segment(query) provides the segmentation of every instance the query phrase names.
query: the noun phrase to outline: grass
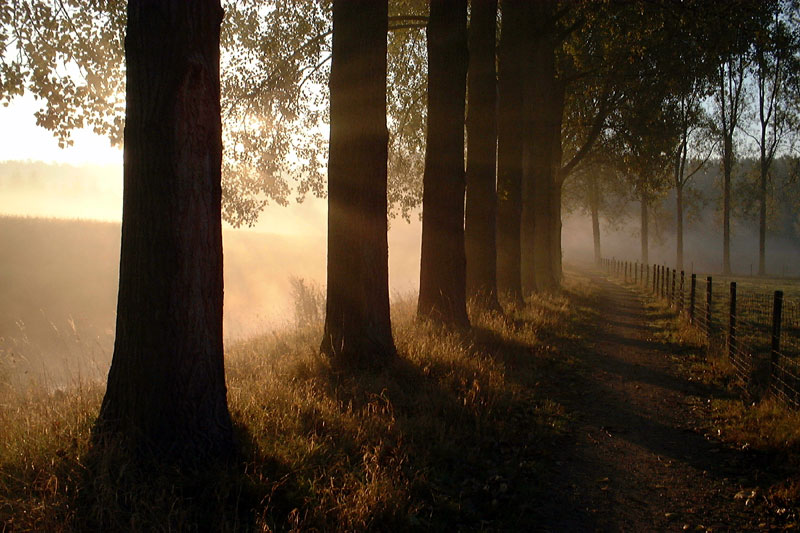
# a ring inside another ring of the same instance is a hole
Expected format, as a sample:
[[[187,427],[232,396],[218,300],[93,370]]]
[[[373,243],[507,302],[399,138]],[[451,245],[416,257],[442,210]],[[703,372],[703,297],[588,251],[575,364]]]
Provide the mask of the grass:
[[[321,334],[319,321],[230,346],[226,355],[229,405],[239,441],[238,461],[215,470],[179,471],[163,465],[139,470],[111,451],[95,454],[90,446],[90,432],[103,392],[100,384],[87,384],[52,393],[41,387],[22,391],[0,385],[0,521],[8,531],[139,530],[302,531],[505,529],[536,519],[525,514],[527,503],[547,493],[539,480],[543,462],[564,431],[569,419],[561,406],[548,399],[546,389],[561,363],[556,341],[566,336],[575,312],[571,292],[537,299],[508,318],[490,314],[473,314],[473,330],[467,334],[450,333],[413,320],[413,301],[398,299],[392,309],[399,357],[380,371],[338,373],[316,351]]]
[[[674,359],[691,379],[726,392],[709,401],[701,410],[703,431],[730,447],[752,453],[751,460],[767,473],[763,482],[763,495],[770,506],[780,515],[785,515],[790,524],[800,518],[800,412],[790,409],[765,392],[763,385],[764,376],[750,375],[747,383],[728,358],[724,340],[715,339],[709,344],[704,332],[689,323],[685,316],[670,315],[658,322],[658,328],[665,340],[680,346],[681,352]],[[650,309],[663,309],[663,302],[652,301],[647,304]]]

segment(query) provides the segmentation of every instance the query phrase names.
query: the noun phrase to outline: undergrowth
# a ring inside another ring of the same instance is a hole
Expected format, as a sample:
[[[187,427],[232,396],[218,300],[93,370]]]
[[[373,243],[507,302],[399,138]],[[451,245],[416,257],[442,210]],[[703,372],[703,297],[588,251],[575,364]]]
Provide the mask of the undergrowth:
[[[526,503],[547,493],[538,481],[543,459],[563,432],[567,419],[562,407],[548,399],[542,387],[560,356],[552,341],[565,333],[573,313],[569,293],[538,298],[507,316],[472,312],[473,328],[469,333],[453,333],[413,320],[413,301],[397,298],[392,310],[399,357],[378,371],[338,372],[317,351],[322,328],[313,308],[299,308],[296,328],[272,333],[228,347],[226,358],[229,406],[237,432],[238,459],[229,465],[190,472],[164,465],[141,468],[110,450],[94,450],[89,446],[91,428],[102,398],[102,384],[83,384],[61,391],[0,389],[0,523],[9,531],[137,530],[302,531],[503,529],[519,527],[535,517],[525,515]]]
[[[685,317],[677,317],[671,313],[658,324],[663,336],[681,348],[674,360],[683,367],[691,379],[725,392],[709,400],[704,407],[702,424],[706,433],[731,447],[754,455],[753,459],[770,473],[770,479],[765,479],[764,496],[771,507],[789,519],[789,514],[800,519],[800,413],[777,401],[764,387],[765,362],[755,360],[755,368],[748,383],[744,382],[727,355],[727,347],[717,342],[708,342],[704,333],[689,323]],[[649,303],[651,309],[664,309],[659,303]]]

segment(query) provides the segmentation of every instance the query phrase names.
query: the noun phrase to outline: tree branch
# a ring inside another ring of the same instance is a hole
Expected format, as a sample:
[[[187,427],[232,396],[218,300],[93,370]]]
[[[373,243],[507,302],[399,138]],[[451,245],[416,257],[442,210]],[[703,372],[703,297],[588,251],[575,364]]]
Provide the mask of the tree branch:
[[[609,114],[611,109],[610,100],[610,93],[607,85],[603,94],[602,101],[589,132],[583,144],[567,164],[560,169],[557,176],[558,183],[562,185],[566,178],[585,157],[590,151],[594,143],[601,134],[605,121]]]

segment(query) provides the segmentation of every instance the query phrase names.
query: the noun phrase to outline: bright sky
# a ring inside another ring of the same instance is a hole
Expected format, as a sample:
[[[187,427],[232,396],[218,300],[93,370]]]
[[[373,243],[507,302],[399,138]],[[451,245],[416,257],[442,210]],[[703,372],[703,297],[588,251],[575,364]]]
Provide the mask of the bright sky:
[[[31,95],[16,98],[8,107],[0,107],[0,161],[11,160],[39,160],[51,163],[62,163],[74,165],[91,164],[103,165],[114,164],[122,164],[122,149],[111,147],[107,138],[98,136],[90,130],[80,130],[73,133],[74,146],[63,149],[59,148],[56,138],[48,131],[36,125],[34,113],[42,107]]]
[[[41,106],[31,95],[16,99],[7,107],[0,106],[0,161],[15,160],[28,160],[77,166],[88,165],[115,166],[120,170],[108,172],[102,176],[110,182],[100,188],[108,193],[102,196],[96,194],[66,193],[62,190],[48,191],[38,190],[5,190],[0,193],[0,213],[46,217],[73,218],[87,218],[105,220],[121,220],[121,203],[122,149],[111,147],[107,138],[96,135],[90,129],[73,132],[74,146],[63,149],[59,148],[57,141],[50,132],[36,125],[35,113]],[[255,229],[275,233],[293,234],[302,233],[317,233],[324,230],[326,222],[326,200],[310,198],[301,205],[293,204],[287,208],[271,205],[264,210]]]

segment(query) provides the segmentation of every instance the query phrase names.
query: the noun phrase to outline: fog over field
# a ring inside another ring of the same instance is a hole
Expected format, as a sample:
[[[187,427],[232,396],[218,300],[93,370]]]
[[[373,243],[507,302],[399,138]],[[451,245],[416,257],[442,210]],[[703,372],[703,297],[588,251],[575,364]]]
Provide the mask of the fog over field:
[[[59,383],[77,376],[105,377],[113,346],[120,238],[121,170],[118,166],[76,166],[10,162],[0,164],[0,248],[4,254],[0,266],[0,349],[13,358],[15,369]],[[223,230],[225,270],[224,332],[228,343],[295,323],[291,278],[300,278],[320,290],[324,284],[326,259],[326,200],[310,198],[301,204],[267,207],[255,228],[237,229],[228,226]],[[418,288],[421,225],[416,212],[411,221],[393,220],[389,231],[390,290],[393,297],[414,293]],[[720,226],[711,211],[688,223],[686,242],[687,271],[716,272],[720,270],[721,247]],[[636,202],[628,205],[629,216],[616,228],[602,221],[602,249],[605,256],[637,261],[640,249]],[[579,212],[565,217],[562,236],[566,262],[590,262],[593,252],[590,220]],[[792,237],[772,236],[769,241],[769,271],[777,275],[800,276],[800,246]],[[671,264],[674,260],[674,231],[669,210],[673,198],[665,198],[650,244],[651,261]],[[757,263],[757,228],[740,220],[735,224],[732,258],[735,273],[749,274],[750,264]]]
[[[117,167],[77,167],[36,163],[1,163],[0,168],[0,250],[4,251],[0,267],[0,351],[11,357],[18,372],[44,376],[57,384],[75,377],[105,377],[113,346],[120,243],[121,169]],[[325,280],[326,250],[326,201],[310,198],[302,204],[268,207],[255,228],[235,229],[228,226],[223,230],[225,289],[224,328],[227,343],[295,323],[291,278],[302,278],[312,287],[321,288]],[[393,296],[411,294],[418,286],[420,242],[420,224],[417,216],[410,222],[394,220],[390,234],[390,283]]]

